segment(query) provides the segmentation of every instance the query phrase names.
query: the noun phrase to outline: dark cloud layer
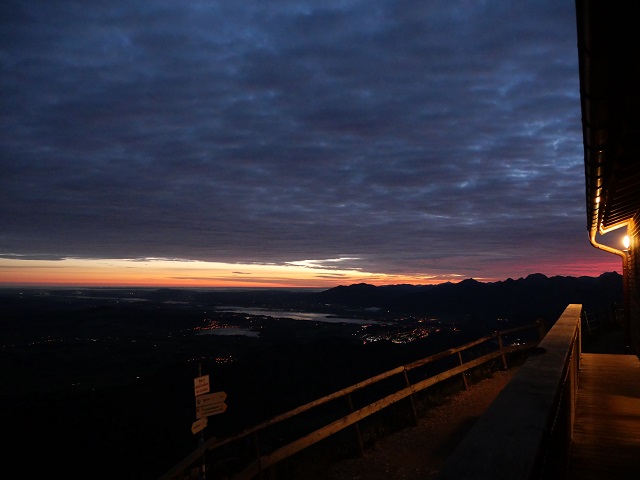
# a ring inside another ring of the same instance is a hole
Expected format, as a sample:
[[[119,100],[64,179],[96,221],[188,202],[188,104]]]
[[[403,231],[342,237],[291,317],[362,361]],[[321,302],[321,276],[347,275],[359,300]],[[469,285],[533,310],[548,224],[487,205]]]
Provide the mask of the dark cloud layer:
[[[501,277],[536,272],[536,265],[558,265],[597,257],[587,242],[574,3],[551,1],[268,1],[19,1],[8,0],[0,5],[0,100],[0,250],[1,254],[109,258],[165,257],[231,262],[275,262],[351,257],[349,264],[376,273],[457,273],[464,276]]]

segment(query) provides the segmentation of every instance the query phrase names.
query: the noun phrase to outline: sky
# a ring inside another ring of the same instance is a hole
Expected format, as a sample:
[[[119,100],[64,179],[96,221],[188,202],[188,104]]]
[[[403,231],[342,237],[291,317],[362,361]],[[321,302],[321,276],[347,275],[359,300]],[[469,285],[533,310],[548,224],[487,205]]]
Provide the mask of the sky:
[[[144,0],[3,0],[0,13],[0,284],[329,287],[364,282],[374,284],[429,284],[473,278],[484,282],[521,278],[530,274],[592,276],[621,269],[621,258],[591,247],[588,238],[574,1],[450,0],[400,1],[362,0],[289,1],[285,0]],[[620,241],[615,232],[601,241]]]

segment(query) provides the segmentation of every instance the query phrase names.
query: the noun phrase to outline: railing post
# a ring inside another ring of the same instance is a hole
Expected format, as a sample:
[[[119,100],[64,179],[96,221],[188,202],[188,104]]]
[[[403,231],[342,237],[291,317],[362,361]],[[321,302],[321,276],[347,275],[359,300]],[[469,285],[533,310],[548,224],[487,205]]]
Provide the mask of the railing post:
[[[571,414],[570,419],[570,442],[573,438],[573,432],[575,421],[575,414],[577,397],[579,385],[580,370],[582,331],[581,324],[579,321],[577,325],[576,338],[573,346],[572,353],[574,358],[572,372],[573,373],[572,384]]]
[[[586,329],[589,336],[592,332],[591,333],[591,328],[588,316],[586,312],[584,311],[583,310],[582,317],[586,326]]]
[[[577,392],[578,370],[577,372],[578,364],[578,358],[577,360],[578,350],[575,342],[572,347],[569,376],[568,380],[569,384],[569,396],[568,400],[569,406],[569,415],[567,420],[568,424],[567,431],[568,429],[568,437],[567,442],[569,445],[573,437],[573,431],[575,419],[575,409]]]
[[[546,330],[544,322],[542,319],[537,319],[535,323],[538,325],[538,329],[539,335],[540,340],[542,340],[544,337],[546,333]]]
[[[354,422],[354,429],[356,433],[356,438],[358,450],[360,457],[364,457],[364,448],[362,440],[361,433],[358,422]],[[351,414],[354,410],[350,392],[346,397],[349,408]]]
[[[262,479],[264,475],[263,476],[263,471],[261,465],[261,453],[258,439],[257,434],[259,432],[254,432],[252,435],[254,445],[254,449],[256,454],[256,458],[258,463],[259,473],[259,478]]]
[[[507,370],[508,368],[506,357],[503,346],[502,337],[500,331],[496,331],[497,339],[498,337],[499,347],[500,351],[504,369]]]
[[[418,416],[416,407],[415,402],[414,394],[412,393],[409,397],[411,405],[414,422],[415,425],[418,425]],[[410,389],[411,385],[409,381],[407,371],[404,367],[403,371],[406,387]]]
[[[468,383],[466,376],[466,372],[464,370],[461,374],[463,381],[465,389],[466,390],[470,389],[469,388]],[[463,364],[462,356],[460,351],[458,351],[458,356],[460,365],[464,365]]]
[[[562,387],[562,394],[555,423],[551,427],[552,434],[555,438],[548,448],[549,464],[544,478],[556,478],[559,474],[563,479],[568,475],[569,463],[569,452],[573,436],[577,395],[578,391],[581,329],[582,329],[582,315],[577,320],[573,337],[569,350],[569,359]]]

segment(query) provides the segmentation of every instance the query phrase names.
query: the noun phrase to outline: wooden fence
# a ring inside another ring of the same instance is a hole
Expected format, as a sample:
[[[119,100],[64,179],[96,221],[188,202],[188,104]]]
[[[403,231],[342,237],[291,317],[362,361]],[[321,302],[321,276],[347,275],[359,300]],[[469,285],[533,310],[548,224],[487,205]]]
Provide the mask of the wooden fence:
[[[537,347],[534,355],[530,355],[514,377],[480,418],[448,458],[439,473],[438,480],[516,480],[529,479],[544,480],[567,479],[567,460],[574,425],[580,366],[582,305],[570,303]]]
[[[522,351],[535,347],[545,334],[544,325],[539,321],[533,324],[496,332],[458,347],[449,349],[422,359],[390,370],[308,403],[223,439],[210,438],[163,476],[159,480],[181,480],[201,478],[206,465],[205,454],[229,445],[251,439],[255,452],[254,459],[232,476],[236,480],[249,480],[260,475],[267,469],[295,454],[348,427],[354,427],[359,450],[363,452],[363,444],[358,422],[404,399],[408,398],[415,423],[418,419],[415,397],[417,393],[453,377],[460,375],[464,383],[464,387],[468,389],[467,372],[490,361],[499,358],[504,369],[508,368],[507,355],[513,352]],[[346,399],[350,412],[322,426],[287,443],[264,452],[259,440],[258,435],[279,423],[296,418],[302,414],[340,399]],[[383,396],[357,409],[353,408],[352,395],[394,377],[401,379],[402,388]],[[420,370],[442,359],[453,359],[457,365],[435,374],[432,371],[416,375]],[[522,340],[514,334],[528,330],[536,330],[537,334],[534,340]],[[462,354],[476,351],[477,357],[465,361]]]

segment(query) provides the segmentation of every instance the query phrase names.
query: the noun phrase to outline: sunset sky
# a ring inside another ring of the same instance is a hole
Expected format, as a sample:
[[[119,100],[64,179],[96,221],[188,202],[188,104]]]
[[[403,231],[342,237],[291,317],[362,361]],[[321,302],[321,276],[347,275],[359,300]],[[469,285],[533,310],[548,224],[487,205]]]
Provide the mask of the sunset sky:
[[[0,284],[328,287],[363,282],[378,284],[455,282],[468,278],[492,282],[532,274],[593,276],[622,269],[620,258],[588,245],[575,9],[574,1],[378,1],[266,1],[126,0],[94,1],[6,0],[0,3],[0,104]],[[618,245],[623,231],[609,234],[603,242]]]

